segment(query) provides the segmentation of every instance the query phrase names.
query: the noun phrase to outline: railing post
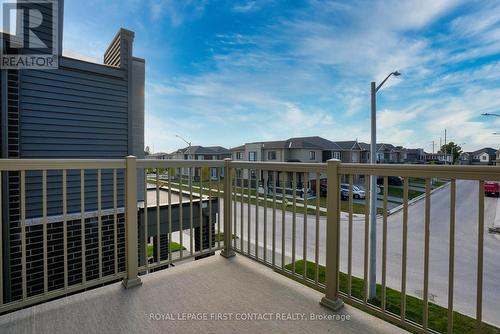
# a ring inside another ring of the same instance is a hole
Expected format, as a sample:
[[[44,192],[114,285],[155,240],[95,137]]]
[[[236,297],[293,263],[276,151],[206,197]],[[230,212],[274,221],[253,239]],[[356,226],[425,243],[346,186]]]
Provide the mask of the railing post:
[[[125,288],[129,288],[141,285],[142,283],[138,275],[138,224],[137,219],[138,215],[137,202],[137,171],[136,156],[127,156],[126,161],[126,191],[125,224],[126,276],[122,282]]]
[[[339,310],[344,304],[338,295],[339,264],[340,242],[340,210],[339,203],[340,189],[338,169],[340,161],[336,159],[327,160],[327,215],[326,238],[326,258],[325,297],[322,298],[320,304],[335,311]]]
[[[231,159],[227,158],[223,160],[225,164],[224,187],[223,214],[224,236],[224,248],[221,252],[221,255],[226,258],[229,258],[235,256],[235,252],[231,247],[232,234],[231,225],[231,206],[232,184],[232,176]]]

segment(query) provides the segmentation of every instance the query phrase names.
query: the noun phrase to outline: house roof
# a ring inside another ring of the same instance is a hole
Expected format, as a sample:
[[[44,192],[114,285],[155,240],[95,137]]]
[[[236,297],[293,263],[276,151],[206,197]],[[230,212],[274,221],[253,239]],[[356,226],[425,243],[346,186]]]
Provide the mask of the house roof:
[[[149,156],[165,156],[167,155],[168,157],[169,153],[163,152],[156,152],[158,153],[153,153],[146,155]]]
[[[229,150],[231,151],[244,151],[245,147],[245,145],[239,145],[241,146],[234,147]]]
[[[215,146],[205,147],[197,145],[193,146],[179,149],[172,153],[193,154],[204,154],[213,155],[226,154],[230,154],[230,150],[220,146]]]
[[[496,155],[497,150],[494,149],[490,147],[487,147],[471,152],[471,154],[476,155],[483,154],[481,153],[486,153],[490,155]]]

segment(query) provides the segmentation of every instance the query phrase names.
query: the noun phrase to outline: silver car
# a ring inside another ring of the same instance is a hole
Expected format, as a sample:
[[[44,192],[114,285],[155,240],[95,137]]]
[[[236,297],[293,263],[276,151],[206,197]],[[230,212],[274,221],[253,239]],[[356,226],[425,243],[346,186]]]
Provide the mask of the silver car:
[[[353,198],[358,199],[364,199],[365,197],[365,191],[359,187],[355,185],[352,186]],[[349,184],[341,184],[341,197],[344,198],[348,198],[349,196]]]

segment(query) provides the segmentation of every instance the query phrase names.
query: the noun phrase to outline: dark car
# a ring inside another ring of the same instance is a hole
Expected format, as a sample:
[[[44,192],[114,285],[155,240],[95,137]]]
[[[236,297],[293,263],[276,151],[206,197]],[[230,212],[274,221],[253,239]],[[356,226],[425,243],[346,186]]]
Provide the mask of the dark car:
[[[403,184],[403,178],[399,176],[388,176],[388,183],[389,185],[398,186],[402,186]],[[380,177],[380,175],[377,179],[377,184],[379,185],[383,185],[384,181],[384,177]]]

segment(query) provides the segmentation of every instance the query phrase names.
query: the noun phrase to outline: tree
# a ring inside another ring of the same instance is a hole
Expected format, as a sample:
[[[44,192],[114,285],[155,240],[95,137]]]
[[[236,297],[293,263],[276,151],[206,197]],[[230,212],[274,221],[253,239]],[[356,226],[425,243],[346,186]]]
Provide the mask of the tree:
[[[444,153],[452,154],[453,156],[453,163],[455,163],[458,159],[460,155],[462,152],[462,148],[458,145],[453,142],[450,142],[446,144],[441,146],[441,152]]]

